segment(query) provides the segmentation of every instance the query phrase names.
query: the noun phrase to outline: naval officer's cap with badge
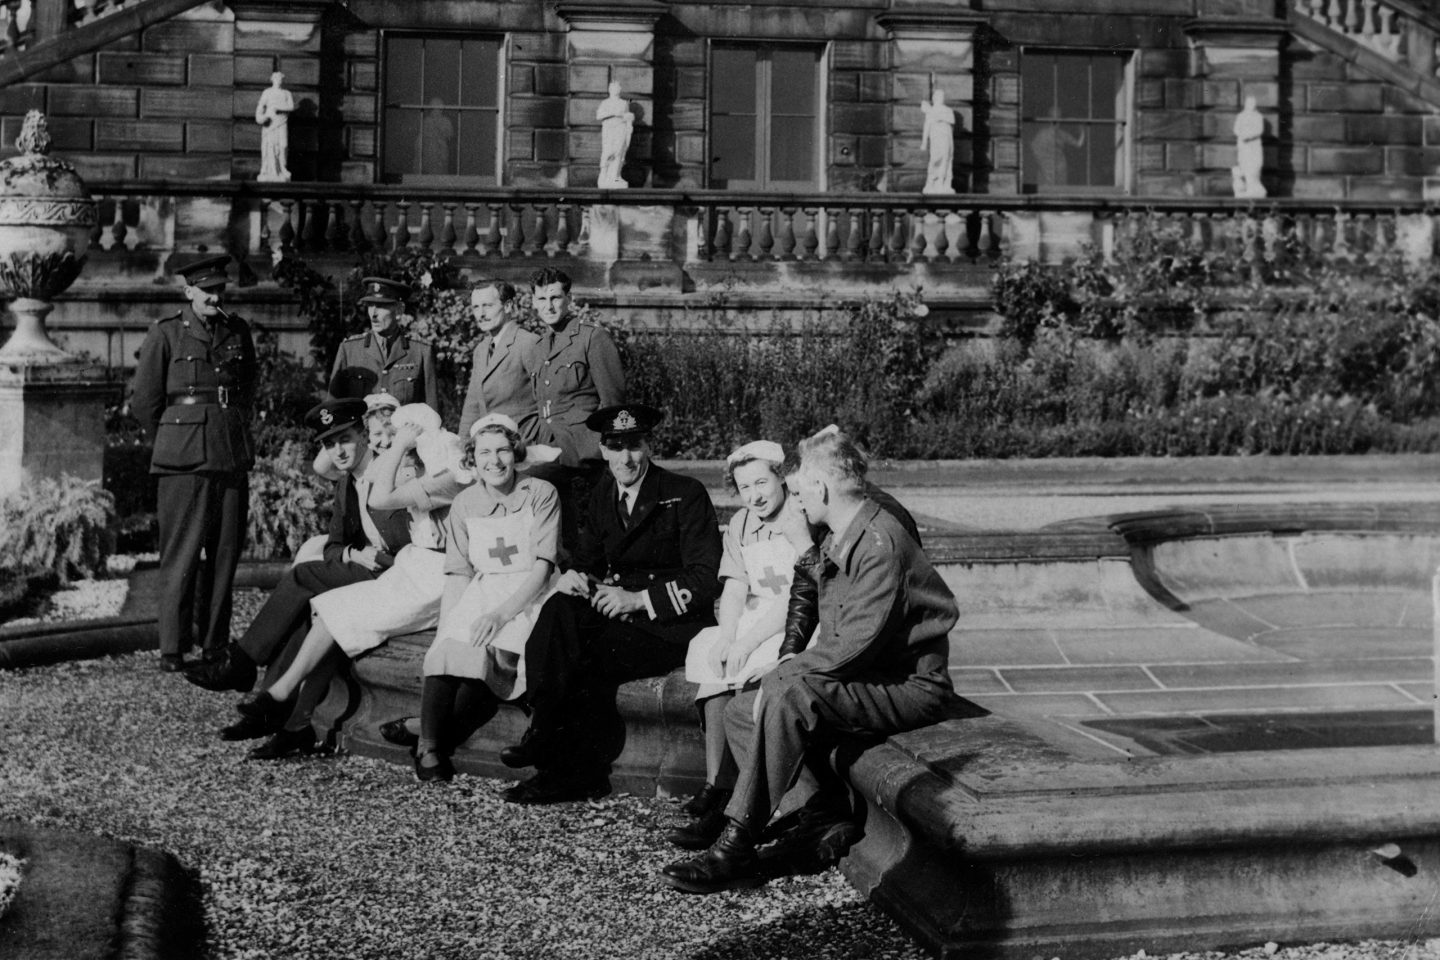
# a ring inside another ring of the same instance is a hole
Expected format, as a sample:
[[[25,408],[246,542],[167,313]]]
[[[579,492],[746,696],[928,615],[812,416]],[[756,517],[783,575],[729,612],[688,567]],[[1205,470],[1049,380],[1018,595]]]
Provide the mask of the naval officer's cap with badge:
[[[380,277],[366,277],[362,279],[364,293],[357,303],[363,305],[375,304],[379,305],[404,303],[411,291],[408,284]]]
[[[223,287],[229,282],[227,268],[232,256],[226,254],[206,257],[177,268],[176,272],[182,276],[186,285],[208,291]]]
[[[648,436],[665,417],[664,411],[644,403],[631,403],[598,408],[585,419],[585,427],[600,435],[602,445],[607,445],[612,441],[617,441],[619,446],[623,446],[623,440]]]
[[[310,410],[305,417],[306,426],[315,432],[315,440],[320,442],[350,427],[359,425],[363,420],[367,412],[367,405],[364,400],[356,398],[340,398],[325,401]]]

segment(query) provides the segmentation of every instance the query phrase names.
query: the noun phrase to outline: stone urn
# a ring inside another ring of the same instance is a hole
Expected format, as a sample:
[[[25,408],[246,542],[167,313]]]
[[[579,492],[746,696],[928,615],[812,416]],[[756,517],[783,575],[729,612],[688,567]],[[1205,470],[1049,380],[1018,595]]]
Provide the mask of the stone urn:
[[[71,286],[83,267],[92,229],[97,221],[96,203],[74,168],[69,162],[49,156],[50,139],[44,114],[32,109],[26,116],[16,144],[20,156],[0,162],[0,295],[11,300],[10,310],[16,319],[16,329],[0,351],[0,364],[42,365],[68,362],[75,359],[51,341],[45,329],[45,319],[53,307],[51,300]]]

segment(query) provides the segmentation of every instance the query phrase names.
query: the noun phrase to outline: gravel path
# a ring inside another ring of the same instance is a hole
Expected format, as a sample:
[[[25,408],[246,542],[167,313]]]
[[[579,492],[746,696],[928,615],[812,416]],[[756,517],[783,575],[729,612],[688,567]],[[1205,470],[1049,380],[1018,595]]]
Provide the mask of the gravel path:
[[[213,731],[233,718],[230,696],[207,693],[155,670],[155,653],[0,673],[0,815],[40,826],[81,829],[166,850],[197,870],[203,885],[211,960],[281,958],[697,958],[892,958],[918,960],[926,955],[835,871],[775,881],[760,889],[695,898],[659,885],[655,872],[677,855],[660,836],[677,815],[671,802],[623,795],[592,803],[540,808],[510,806],[499,799],[504,781],[460,776],[450,786],[418,786],[407,768],[356,757],[259,763],[244,760],[246,745],[221,743]],[[1440,960],[1440,940],[1328,945],[1181,956],[1294,960]],[[237,593],[237,622],[247,620],[259,602],[253,591]]]

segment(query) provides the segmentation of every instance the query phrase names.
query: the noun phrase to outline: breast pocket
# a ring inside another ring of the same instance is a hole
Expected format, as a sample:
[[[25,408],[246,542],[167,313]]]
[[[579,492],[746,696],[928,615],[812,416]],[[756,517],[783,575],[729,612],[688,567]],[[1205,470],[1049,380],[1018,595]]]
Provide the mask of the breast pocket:
[[[176,470],[193,469],[203,464],[206,459],[206,425],[209,413],[205,405],[180,405],[167,408],[160,419],[155,440],[152,462],[157,467]]]

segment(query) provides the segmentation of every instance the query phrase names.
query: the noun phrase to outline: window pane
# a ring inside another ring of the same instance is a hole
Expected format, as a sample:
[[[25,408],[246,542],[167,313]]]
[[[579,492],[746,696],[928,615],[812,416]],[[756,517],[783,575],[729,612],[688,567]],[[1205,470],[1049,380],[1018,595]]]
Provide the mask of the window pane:
[[[1027,185],[1047,187],[1056,185],[1056,156],[1058,147],[1054,125],[1049,123],[1038,123],[1024,127],[1022,136],[1025,155],[1025,181]]]
[[[1122,65],[1117,57],[1096,57],[1091,63],[1091,95],[1090,116],[1099,119],[1117,119],[1119,115],[1119,96],[1122,83]]]
[[[418,147],[420,131],[420,113],[416,110],[390,108],[385,111],[384,142],[384,168],[388,174],[411,174],[419,172],[419,162]]]
[[[420,135],[420,150],[421,156],[420,173],[431,175],[453,174],[457,172],[455,145],[459,111],[430,107],[423,112]]]
[[[462,103],[467,106],[496,107],[499,101],[499,80],[498,75],[499,43],[495,41],[468,40],[463,43]]]
[[[425,41],[424,76],[424,101],[427,106],[459,104],[460,53],[460,41],[430,39]]]
[[[776,49],[771,57],[772,67],[771,94],[773,114],[777,116],[813,116],[817,113],[818,89],[817,53],[812,50],[794,50]]]
[[[770,160],[769,179],[773,181],[808,181],[814,177],[815,148],[814,120],[793,118],[783,122],[776,122],[771,129]]]
[[[1039,54],[1026,54],[1022,62],[1023,113],[1025,117],[1039,118],[1051,116],[1055,101],[1054,78],[1055,58],[1049,55]]]
[[[1119,125],[1093,125],[1090,129],[1089,146],[1089,184],[1097,186],[1120,186],[1117,158],[1123,146],[1123,138]]]
[[[755,162],[755,120],[751,117],[737,117],[717,116],[713,118],[711,134],[711,155],[715,161],[711,166],[711,178],[719,185],[723,186],[724,182],[735,180],[752,181],[756,179]]]
[[[1069,58],[1061,58],[1057,64],[1056,79],[1058,113],[1052,115],[1067,119],[1074,118],[1084,118],[1088,116],[1089,96],[1088,71],[1083,63],[1077,65]]]
[[[1063,123],[1056,126],[1057,148],[1054,161],[1054,182],[1063,186],[1077,186],[1087,184],[1087,146],[1092,128],[1076,123]],[[1099,128],[1104,134],[1105,128]]]
[[[717,114],[752,114],[756,112],[756,64],[757,54],[755,50],[715,47],[712,56],[712,111]]]
[[[422,41],[411,38],[395,38],[389,41],[386,74],[386,104],[391,105],[406,105],[417,106],[422,103],[421,77],[420,68],[422,61]]]
[[[493,177],[495,173],[497,114],[492,110],[465,111],[460,116],[460,131],[458,144],[459,162],[459,174],[466,176],[480,176]]]

